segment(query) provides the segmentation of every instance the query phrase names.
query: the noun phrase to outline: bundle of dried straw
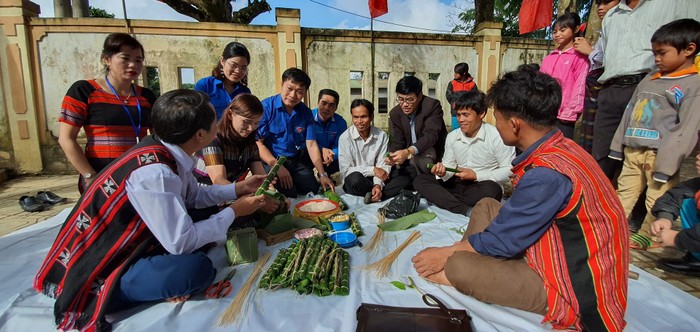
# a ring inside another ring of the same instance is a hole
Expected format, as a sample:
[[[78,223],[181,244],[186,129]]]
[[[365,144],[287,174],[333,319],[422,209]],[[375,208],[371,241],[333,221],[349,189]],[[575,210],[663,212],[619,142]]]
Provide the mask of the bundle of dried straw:
[[[398,247],[382,259],[374,263],[362,267],[362,269],[367,270],[375,270],[375,276],[378,278],[383,278],[388,276],[390,267],[402,251],[409,245],[421,236],[420,231],[413,231],[409,237]]]
[[[367,252],[373,255],[378,247],[378,243],[379,244],[383,238],[384,230],[378,227],[377,231],[375,233],[369,243],[365,245],[362,249]],[[385,221],[385,217],[383,213],[379,211],[377,211],[378,220],[377,224],[383,224]]]
[[[258,261],[251,274],[241,289],[235,297],[231,305],[222,313],[217,322],[218,327],[227,326],[235,322],[240,318],[240,314],[245,304],[251,289],[255,283],[256,286],[258,277],[262,271],[264,266],[272,255],[269,252],[261,257]]]

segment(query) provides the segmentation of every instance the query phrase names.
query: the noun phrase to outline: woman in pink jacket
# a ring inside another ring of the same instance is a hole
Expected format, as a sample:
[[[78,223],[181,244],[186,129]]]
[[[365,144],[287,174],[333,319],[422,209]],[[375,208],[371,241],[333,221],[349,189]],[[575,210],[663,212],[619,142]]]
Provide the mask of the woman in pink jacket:
[[[562,88],[562,102],[558,112],[556,125],[563,133],[565,137],[573,139],[575,124],[582,112],[584,104],[586,76],[589,69],[589,62],[587,56],[576,51],[573,47],[574,38],[576,37],[580,27],[580,17],[576,14],[567,12],[556,19],[553,26],[553,38],[558,47],[543,60],[540,71],[550,75],[558,80]]]

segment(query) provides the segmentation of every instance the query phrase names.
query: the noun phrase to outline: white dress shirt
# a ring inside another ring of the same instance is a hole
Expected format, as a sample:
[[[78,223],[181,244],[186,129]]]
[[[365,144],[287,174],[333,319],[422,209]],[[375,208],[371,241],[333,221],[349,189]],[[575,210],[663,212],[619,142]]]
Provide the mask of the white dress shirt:
[[[232,224],[235,215],[232,209],[226,208],[207,219],[194,223],[187,212],[187,208],[203,208],[213,206],[236,198],[235,184],[225,185],[199,186],[192,172],[195,163],[194,159],[178,146],[162,142],[176,160],[178,174],[174,173],[167,165],[158,163],[141,167],[133,171],[126,180],[126,190],[129,200],[155,237],[170,254],[181,254],[190,253],[211,242],[216,242],[220,243],[225,241],[228,227]]]
[[[492,180],[499,183],[507,181],[511,173],[511,163],[515,156],[515,148],[507,146],[504,144],[496,128],[492,125],[484,122],[477,133],[473,138],[468,137],[460,130],[455,130],[449,133],[446,139],[445,150],[442,161],[443,166],[453,168],[460,167],[472,169],[476,173],[477,181]],[[452,172],[447,172],[442,178],[443,182],[448,180],[456,173]]]
[[[603,20],[601,39],[604,39],[604,62],[605,70],[598,81],[602,83],[614,77],[650,72],[655,65],[650,39],[655,31],[663,25],[672,21],[683,18],[700,19],[700,0],[640,0],[634,9],[627,6],[627,0],[622,0],[618,5],[609,10]]]
[[[357,128],[353,125],[348,128],[339,138],[339,159],[340,175],[343,180],[350,174],[357,171],[367,177],[373,176],[373,183],[383,188],[384,184],[378,177],[374,176],[374,167],[378,167],[383,169],[388,173],[392,168],[384,163],[384,156],[387,151],[389,139],[386,133],[371,125],[369,137],[365,140],[361,137]]]

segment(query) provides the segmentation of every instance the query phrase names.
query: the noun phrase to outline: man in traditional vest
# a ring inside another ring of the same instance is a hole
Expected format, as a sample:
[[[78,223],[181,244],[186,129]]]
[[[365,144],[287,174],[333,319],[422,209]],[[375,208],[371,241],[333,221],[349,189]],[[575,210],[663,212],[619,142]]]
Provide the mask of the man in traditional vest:
[[[265,204],[265,197],[249,195],[263,182],[264,176],[253,176],[244,181],[224,186],[200,187],[192,174],[194,153],[210,143],[217,133],[216,114],[206,95],[192,90],[175,90],[164,94],[154,104],[151,115],[154,132],[99,173],[81,197],[65,222],[34,280],[34,289],[56,299],[54,310],[56,323],[61,330],[110,331],[112,325],[105,320],[105,313],[146,302],[166,300],[182,301],[210,286],[217,272],[202,248],[213,242],[224,242],[228,228],[236,217],[250,214]],[[197,222],[188,213],[188,209],[201,209],[223,203],[235,199],[233,204]]]
[[[505,144],[514,146],[523,152],[513,160],[513,195],[504,205],[490,198],[479,201],[472,211],[470,221],[462,241],[447,247],[424,249],[413,258],[414,267],[420,275],[441,284],[452,285],[458,290],[481,301],[520,309],[544,315],[542,323],[550,323],[552,328],[592,331],[621,331],[625,325],[624,316],[627,302],[628,250],[628,229],[623,209],[612,186],[593,158],[574,142],[564,137],[554,125],[561,100],[561,88],[554,78],[525,65],[506,74],[491,87],[486,101],[494,108],[497,129]]]

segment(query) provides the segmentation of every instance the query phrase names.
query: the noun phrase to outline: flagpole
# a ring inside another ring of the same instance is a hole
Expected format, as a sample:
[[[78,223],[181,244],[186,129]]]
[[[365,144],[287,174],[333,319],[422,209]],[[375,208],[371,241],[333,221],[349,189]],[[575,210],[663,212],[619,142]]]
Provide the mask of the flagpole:
[[[377,101],[374,100],[375,94],[375,50],[374,37],[373,22],[373,18],[371,18],[371,78],[372,76],[371,85],[371,99],[373,104],[377,104]]]
[[[125,23],[126,31],[126,33],[130,33],[130,26],[127,15],[125,0],[122,0],[122,6]]]

